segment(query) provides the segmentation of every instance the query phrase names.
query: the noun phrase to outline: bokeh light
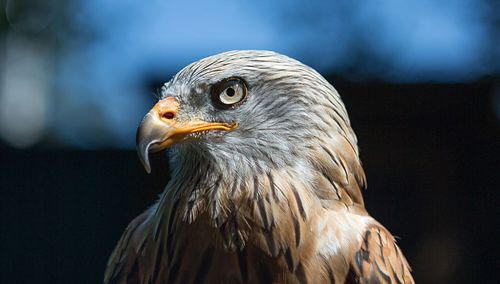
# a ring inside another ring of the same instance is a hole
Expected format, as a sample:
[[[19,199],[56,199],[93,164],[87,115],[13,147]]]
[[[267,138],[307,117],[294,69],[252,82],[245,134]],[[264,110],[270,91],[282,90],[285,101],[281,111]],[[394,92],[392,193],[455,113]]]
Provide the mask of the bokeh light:
[[[0,116],[0,138],[12,147],[27,147],[35,145],[56,145],[88,149],[103,148],[133,148],[136,124],[153,101],[151,84],[166,81],[181,68],[193,61],[212,54],[233,49],[265,49],[274,50],[296,58],[326,74],[330,74],[353,81],[383,81],[395,83],[436,82],[464,82],[499,74],[500,64],[497,42],[498,29],[492,1],[459,0],[455,1],[407,1],[385,0],[363,3],[352,1],[321,1],[317,2],[289,1],[150,1],[146,4],[138,1],[84,0],[60,1],[10,0],[5,3],[5,19],[0,31],[4,45]]]

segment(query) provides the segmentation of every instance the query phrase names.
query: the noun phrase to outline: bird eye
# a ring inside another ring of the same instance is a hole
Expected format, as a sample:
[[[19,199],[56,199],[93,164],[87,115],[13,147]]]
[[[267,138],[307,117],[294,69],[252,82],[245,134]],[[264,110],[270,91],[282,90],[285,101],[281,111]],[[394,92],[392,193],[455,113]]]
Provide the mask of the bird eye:
[[[223,81],[218,84],[214,86],[212,95],[214,100],[219,106],[227,108],[228,107],[232,107],[243,101],[245,99],[247,91],[246,86],[242,80],[233,78],[228,80]]]

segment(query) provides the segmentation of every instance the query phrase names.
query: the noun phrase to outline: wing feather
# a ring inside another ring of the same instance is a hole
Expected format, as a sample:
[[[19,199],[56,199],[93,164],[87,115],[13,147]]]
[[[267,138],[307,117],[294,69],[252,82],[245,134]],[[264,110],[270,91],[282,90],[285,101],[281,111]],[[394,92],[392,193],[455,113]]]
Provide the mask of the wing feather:
[[[364,234],[360,245],[351,262],[355,276],[359,283],[396,283],[413,284],[414,281],[410,273],[411,269],[396,243],[394,237],[384,228],[380,225],[375,225],[369,227]]]
[[[144,213],[135,218],[127,227],[126,229],[110,257],[105,272],[104,283],[122,283],[133,282],[134,279],[138,279],[138,248],[134,244],[136,236],[139,234],[139,231],[147,218],[147,212]]]

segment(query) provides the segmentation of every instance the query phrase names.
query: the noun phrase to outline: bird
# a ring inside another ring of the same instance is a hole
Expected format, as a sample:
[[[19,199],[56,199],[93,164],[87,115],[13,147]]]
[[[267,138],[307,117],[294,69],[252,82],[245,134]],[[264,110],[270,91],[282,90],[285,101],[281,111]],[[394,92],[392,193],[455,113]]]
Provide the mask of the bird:
[[[137,131],[136,139],[138,155],[147,172],[151,172],[150,154],[164,150],[168,152],[170,179],[156,203],[130,223],[110,256],[104,275],[104,283],[414,283],[409,265],[392,234],[365,210],[362,191],[366,186],[366,178],[359,156],[357,140],[344,105],[338,92],[325,78],[312,68],[285,55],[266,50],[234,50],[210,56],[186,66],[160,88],[158,101],[142,120]]]

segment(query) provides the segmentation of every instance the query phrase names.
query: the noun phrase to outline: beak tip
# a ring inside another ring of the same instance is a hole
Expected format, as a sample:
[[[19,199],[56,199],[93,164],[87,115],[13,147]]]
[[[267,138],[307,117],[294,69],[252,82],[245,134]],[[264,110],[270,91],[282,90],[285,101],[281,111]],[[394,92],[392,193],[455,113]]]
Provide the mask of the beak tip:
[[[151,170],[152,172],[149,160],[146,157],[146,160],[141,159],[141,162],[145,170],[148,174],[151,174]]]
[[[138,149],[139,158],[146,172],[149,174],[151,173],[151,167],[149,159],[149,153],[147,148],[145,149]]]

